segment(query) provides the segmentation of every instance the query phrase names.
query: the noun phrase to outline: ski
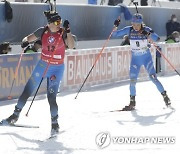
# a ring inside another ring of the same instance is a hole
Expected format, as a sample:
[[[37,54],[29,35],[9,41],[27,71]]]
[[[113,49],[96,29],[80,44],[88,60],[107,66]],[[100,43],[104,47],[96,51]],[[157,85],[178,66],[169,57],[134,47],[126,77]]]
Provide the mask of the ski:
[[[29,128],[39,128],[39,126],[29,125],[17,124],[3,125],[0,124],[0,126],[12,127],[16,127]]]
[[[122,110],[113,110],[108,112],[122,112],[127,111],[125,112],[130,111],[135,111],[136,109],[129,110],[125,110],[121,109]],[[162,109],[171,109],[172,111],[176,111],[175,108],[170,105],[167,106]]]
[[[113,110],[108,112],[123,112],[126,111],[124,112],[130,111],[134,111],[136,109],[130,110],[126,110],[120,109],[122,110]]]
[[[44,139],[40,140],[37,141],[41,142],[46,142],[57,138],[58,134],[55,135],[51,136],[50,136]]]
[[[65,130],[62,130],[57,133],[53,134],[52,134],[47,137],[46,138],[37,140],[39,142],[44,142],[54,140],[61,134],[65,132]]]
[[[120,112],[124,110],[111,110],[113,111],[108,111],[111,112]]]
[[[53,135],[47,138],[45,141],[49,141],[48,140],[57,138],[57,134],[55,135]]]
[[[170,110],[175,111],[175,108],[170,105],[167,106],[162,109],[172,109]]]
[[[18,124],[14,124],[11,126],[17,127],[30,128],[39,128],[39,126],[29,125]]]

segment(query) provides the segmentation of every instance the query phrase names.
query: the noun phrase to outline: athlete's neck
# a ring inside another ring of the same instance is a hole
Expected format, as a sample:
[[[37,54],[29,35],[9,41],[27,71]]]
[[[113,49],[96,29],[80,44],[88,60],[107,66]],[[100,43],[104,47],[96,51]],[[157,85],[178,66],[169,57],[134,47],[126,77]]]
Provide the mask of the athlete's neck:
[[[49,27],[50,32],[54,33],[59,31],[60,29],[60,27],[54,27],[56,28]]]

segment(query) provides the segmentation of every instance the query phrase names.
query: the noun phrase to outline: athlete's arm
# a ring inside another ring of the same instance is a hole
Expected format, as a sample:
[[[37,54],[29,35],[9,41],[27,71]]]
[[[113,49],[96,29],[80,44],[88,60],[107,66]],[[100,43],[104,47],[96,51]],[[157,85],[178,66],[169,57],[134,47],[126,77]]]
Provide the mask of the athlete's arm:
[[[65,42],[69,49],[73,49],[75,47],[74,40],[74,39],[71,33],[67,33],[67,39],[66,37]]]
[[[120,37],[125,35],[129,35],[130,31],[130,26],[126,26],[128,27],[124,27],[124,28],[113,32],[112,36],[115,37]]]
[[[74,40],[70,30],[70,24],[68,20],[65,20],[63,24],[64,30],[66,34],[65,41],[66,46],[70,49],[73,49],[75,46]]]
[[[37,38],[34,34],[35,33],[33,33],[29,35],[24,38],[23,38],[22,42],[26,42],[25,41],[29,42],[29,43],[34,41],[38,39]]]
[[[39,28],[34,32],[23,38],[21,46],[23,48],[27,47],[29,44],[30,43],[36,40],[41,37],[41,36],[44,31],[44,27],[41,27]]]
[[[23,38],[21,46],[23,48],[27,47],[29,44],[30,43],[36,40],[41,37],[42,34],[44,30],[44,27],[41,27],[39,28],[34,32]]]
[[[159,41],[160,39],[160,37],[150,28],[146,26],[145,29],[145,31],[149,32],[149,37],[154,41]]]

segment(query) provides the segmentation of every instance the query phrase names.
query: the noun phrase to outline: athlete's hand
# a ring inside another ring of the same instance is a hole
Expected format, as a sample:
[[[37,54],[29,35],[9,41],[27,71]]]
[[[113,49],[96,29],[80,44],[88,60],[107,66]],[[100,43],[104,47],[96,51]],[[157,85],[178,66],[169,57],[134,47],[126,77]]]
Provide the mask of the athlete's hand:
[[[29,44],[29,42],[27,41],[25,41],[21,43],[21,47],[24,48],[28,46]]]
[[[118,27],[120,23],[120,19],[116,19],[114,22],[114,26],[117,27]]]
[[[69,24],[70,24],[68,20],[65,20],[63,24],[63,26],[65,30],[66,33],[70,33],[70,29]]]
[[[151,34],[150,32],[143,30],[142,29],[141,34],[148,36]]]

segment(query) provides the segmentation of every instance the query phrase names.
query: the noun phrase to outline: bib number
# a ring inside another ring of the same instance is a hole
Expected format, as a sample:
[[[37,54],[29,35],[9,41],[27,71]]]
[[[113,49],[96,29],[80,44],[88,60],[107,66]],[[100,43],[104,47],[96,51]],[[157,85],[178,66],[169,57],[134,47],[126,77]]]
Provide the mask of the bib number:
[[[139,41],[136,41],[136,46],[139,47],[140,47],[140,45]]]
[[[53,52],[55,48],[55,46],[46,46],[48,47],[48,51]]]

